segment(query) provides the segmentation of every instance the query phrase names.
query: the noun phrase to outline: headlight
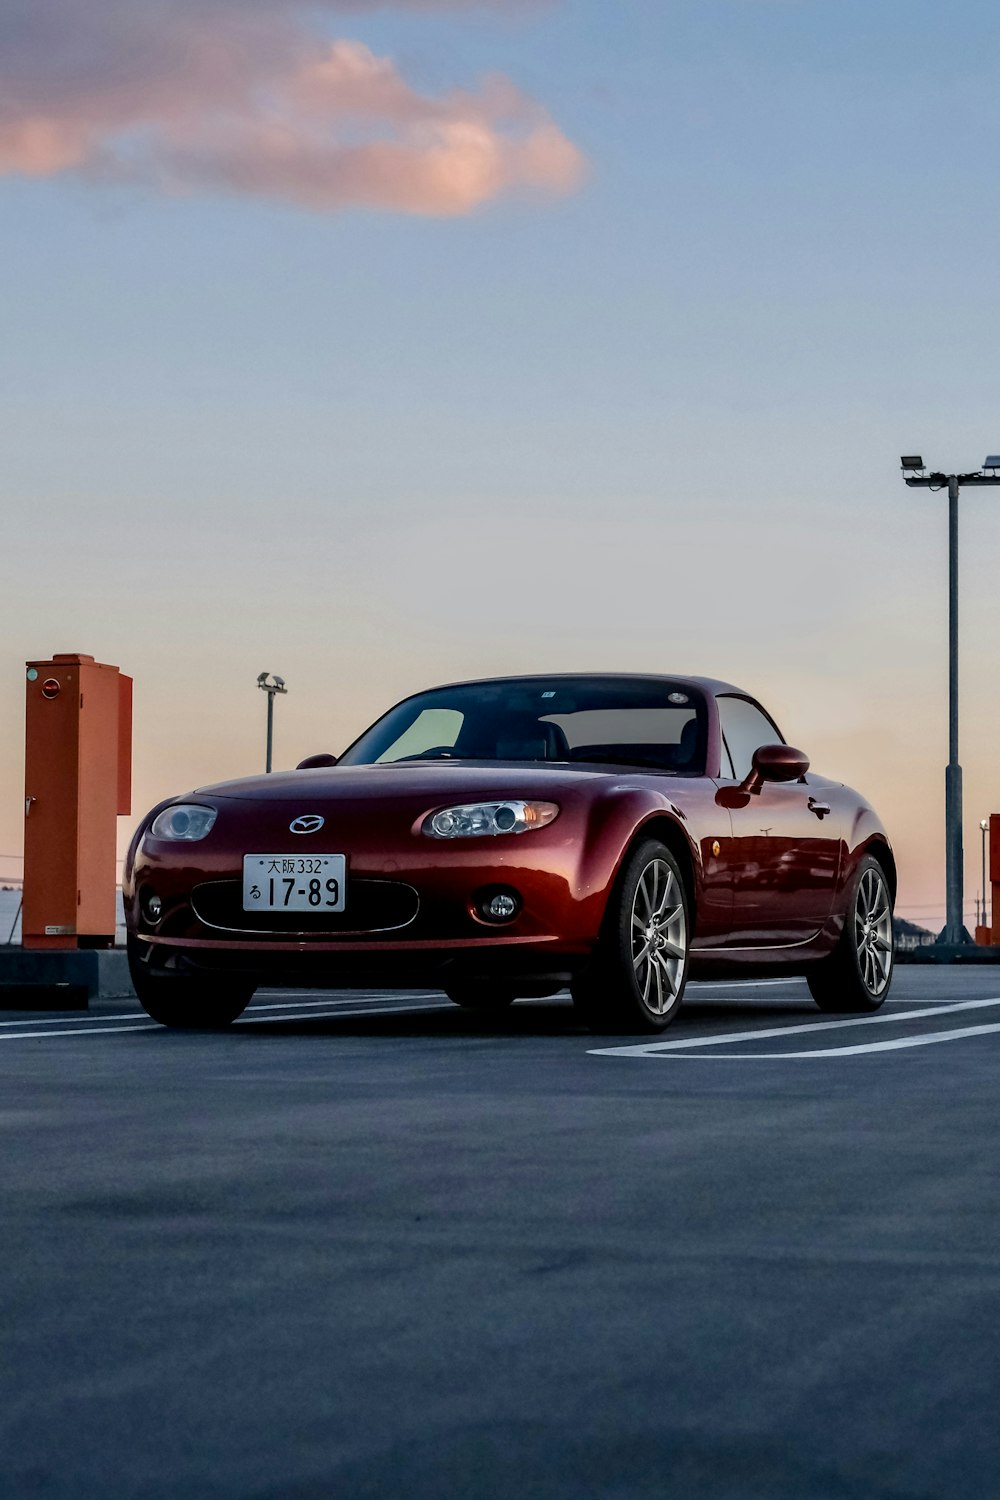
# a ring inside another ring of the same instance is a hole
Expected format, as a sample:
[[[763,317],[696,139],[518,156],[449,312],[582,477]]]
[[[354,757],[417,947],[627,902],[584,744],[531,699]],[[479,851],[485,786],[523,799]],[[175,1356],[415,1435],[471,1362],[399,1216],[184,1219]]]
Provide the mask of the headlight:
[[[150,828],[150,833],[153,837],[177,841],[199,841],[207,835],[216,821],[217,813],[213,808],[197,805],[175,805],[161,811]]]
[[[519,834],[546,826],[554,820],[559,811],[558,805],[546,802],[504,801],[455,806],[433,813],[423,822],[423,832],[430,837],[449,839],[456,838]]]

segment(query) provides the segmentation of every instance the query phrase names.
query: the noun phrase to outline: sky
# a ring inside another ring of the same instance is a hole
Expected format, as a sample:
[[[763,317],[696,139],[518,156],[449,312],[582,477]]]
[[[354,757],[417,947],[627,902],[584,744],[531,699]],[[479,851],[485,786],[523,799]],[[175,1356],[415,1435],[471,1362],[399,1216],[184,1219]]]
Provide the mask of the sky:
[[[1000,116],[994,73],[1000,14],[987,0],[840,0],[395,0],[0,0],[0,855],[0,875],[18,873],[22,834],[24,660],[72,650],[118,664],[136,680],[134,821],[158,798],[263,768],[265,702],[257,673],[279,671],[290,689],[276,707],[275,764],[342,747],[397,698],[435,682],[496,673],[593,669],[707,673],[757,694],[820,773],[854,784],[880,809],[898,854],[901,912],[932,926],[943,914],[943,799],[946,734],[946,502],[901,484],[899,454],[921,452],[933,467],[973,469],[1000,446],[995,333],[1000,200],[994,191]],[[979,819],[1000,808],[997,593],[1000,505],[986,488],[963,493],[962,504],[962,759],[965,770],[968,921],[979,884]]]

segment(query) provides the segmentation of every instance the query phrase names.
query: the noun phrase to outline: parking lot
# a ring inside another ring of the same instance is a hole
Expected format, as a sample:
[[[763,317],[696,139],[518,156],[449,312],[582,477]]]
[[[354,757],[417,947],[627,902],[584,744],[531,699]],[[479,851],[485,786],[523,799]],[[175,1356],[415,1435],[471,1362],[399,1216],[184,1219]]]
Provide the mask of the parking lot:
[[[876,1017],[822,1017],[802,983],[691,986],[683,1016],[661,1039],[594,1037],[579,1028],[567,998],[520,1004],[498,1018],[471,1014],[432,994],[259,993],[241,1022],[225,1035],[167,1033],[126,1000],[76,1015],[0,1013],[3,1345],[0,1427],[5,1493],[12,1496],[275,1497],[677,1497],[778,1500],[1000,1495],[998,1423],[1000,970],[912,967],[899,970],[890,1002]]]

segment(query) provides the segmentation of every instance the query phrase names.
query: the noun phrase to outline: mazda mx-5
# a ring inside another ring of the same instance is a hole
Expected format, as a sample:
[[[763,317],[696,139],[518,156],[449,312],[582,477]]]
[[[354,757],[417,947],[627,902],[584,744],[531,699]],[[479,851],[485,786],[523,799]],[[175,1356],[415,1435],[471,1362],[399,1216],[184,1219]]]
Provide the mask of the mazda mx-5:
[[[487,680],[440,687],[408,698],[385,714],[340,756],[316,754],[293,771],[214,784],[162,803],[143,819],[130,848],[123,880],[131,973],[139,1000],[150,1015],[169,1026],[220,1026],[240,1016],[258,986],[440,988],[459,1005],[486,1010],[569,988],[580,1016],[594,1030],[623,1034],[662,1030],[676,1017],[688,978],[804,976],[819,1007],[829,1011],[874,1011],[884,1001],[892,976],[895,862],[884,828],[869,804],[853,790],[815,774],[754,697],[734,686],[704,678],[639,675],[554,675]]]

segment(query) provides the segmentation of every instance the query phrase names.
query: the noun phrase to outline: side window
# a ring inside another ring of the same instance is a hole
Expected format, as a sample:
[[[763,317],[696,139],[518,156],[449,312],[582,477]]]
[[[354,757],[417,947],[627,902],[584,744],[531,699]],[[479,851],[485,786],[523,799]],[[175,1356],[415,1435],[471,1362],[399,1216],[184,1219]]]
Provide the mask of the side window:
[[[734,697],[721,697],[717,700],[725,744],[731,760],[735,779],[741,782],[751,770],[754,752],[763,745],[783,742],[775,726],[757,706],[745,699]]]

